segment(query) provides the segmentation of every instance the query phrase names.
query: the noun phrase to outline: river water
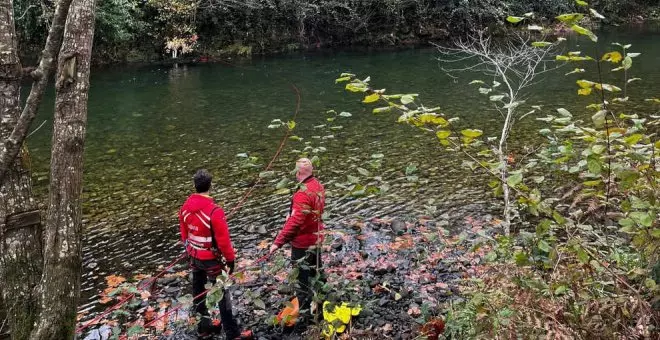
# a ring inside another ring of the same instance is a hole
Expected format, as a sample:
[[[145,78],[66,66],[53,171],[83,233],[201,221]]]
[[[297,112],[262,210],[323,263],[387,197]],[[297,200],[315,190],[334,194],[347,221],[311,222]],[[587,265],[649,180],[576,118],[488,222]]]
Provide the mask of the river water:
[[[479,128],[494,136],[501,124],[499,115],[469,82],[478,75],[460,73],[455,81],[443,72],[434,49],[415,49],[402,51],[366,51],[321,52],[239,61],[231,65],[222,63],[185,65],[112,67],[93,71],[89,102],[88,130],[85,150],[83,296],[81,309],[86,310],[94,307],[105,276],[112,274],[150,273],[178,256],[182,249],[178,242],[177,209],[193,189],[191,179],[195,169],[208,168],[215,176],[214,197],[228,209],[232,208],[258,176],[259,170],[240,168],[240,152],[259,157],[259,164],[264,165],[274,153],[284,131],[266,128],[273,119],[290,120],[295,110],[296,97],[292,84],[299,90],[302,98],[295,131],[304,141],[289,141],[274,167],[278,175],[263,182],[229,224],[237,249],[253,248],[262,239],[270,240],[283,221],[288,208],[289,195],[274,195],[276,183],[293,168],[293,163],[308,140],[315,147],[324,146],[318,176],[328,188],[329,227],[357,218],[429,215],[455,224],[470,215],[497,214],[498,206],[481,179],[464,169],[460,158],[441,150],[433,136],[396,123],[396,117],[389,115],[372,116],[369,106],[360,103],[361,97],[346,92],[333,81],[341,72],[350,71],[363,77],[371,76],[374,87],[386,88],[389,92],[419,93],[426,106],[440,106],[444,114],[461,117],[467,126]],[[635,61],[632,76],[644,79],[629,87],[635,100],[660,96],[660,29],[647,27],[600,33],[603,47],[617,41],[632,44],[631,51],[643,53]],[[590,100],[576,95],[575,79],[596,77],[593,72],[577,76],[563,76],[575,66],[568,66],[558,71],[543,75],[541,83],[529,90],[528,105],[543,105],[546,114],[562,106],[579,115]],[[32,126],[44,125],[29,138],[36,191],[43,195],[47,189],[53,93],[49,93],[40,115]],[[373,176],[381,176],[391,187],[388,193],[357,198],[343,197],[347,174],[358,176],[357,166],[369,169]],[[532,117],[520,123],[512,138],[515,143],[529,145],[540,142],[536,131],[540,126]],[[344,128],[332,132],[334,139],[327,138],[329,132],[313,127],[326,123],[327,110],[351,112],[352,117],[338,119],[334,124]],[[569,50],[582,49],[589,52],[591,43],[569,38]],[[373,154],[384,154],[381,167],[373,170],[368,164]],[[415,164],[417,181],[406,178],[405,168]],[[266,233],[256,232],[264,226]]]

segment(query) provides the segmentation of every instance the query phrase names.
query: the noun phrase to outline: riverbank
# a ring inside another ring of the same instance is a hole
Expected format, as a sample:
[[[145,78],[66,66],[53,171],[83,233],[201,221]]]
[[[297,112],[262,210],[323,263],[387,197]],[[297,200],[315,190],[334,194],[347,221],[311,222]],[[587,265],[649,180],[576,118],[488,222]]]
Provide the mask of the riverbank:
[[[360,306],[361,311],[353,319],[347,333],[353,336],[375,336],[394,339],[411,339],[431,329],[428,324],[439,326],[442,312],[450,302],[460,299],[459,280],[473,275],[479,268],[488,249],[482,248],[472,252],[472,236],[483,232],[483,227],[497,221],[489,217],[479,218],[468,217],[461,221],[454,221],[447,217],[439,220],[432,220],[425,216],[415,219],[371,219],[366,221],[354,220],[347,224],[329,226],[322,255],[328,284],[320,293],[323,301],[339,304],[345,301],[353,306]],[[156,284],[139,292],[141,297],[113,316],[103,320],[84,336],[86,340],[106,339],[113,331],[133,329],[132,334],[164,339],[195,339],[195,320],[190,311],[190,279],[185,267],[180,264],[158,279]],[[236,268],[251,268],[238,278],[231,289],[235,311],[245,327],[253,330],[259,339],[291,339],[318,338],[317,328],[309,327],[306,334],[286,332],[280,325],[273,325],[273,318],[284,306],[293,293],[289,281],[290,265],[282,253],[255,269],[252,261],[264,253],[269,245],[265,241],[254,246],[239,250],[240,257]],[[109,288],[102,294],[100,302],[109,307],[136,284],[126,284],[121,277],[111,276],[108,280]],[[162,317],[181,304],[183,308],[169,316]],[[81,324],[90,319],[93,315],[80,315]],[[148,281],[149,276],[137,275],[138,282]],[[146,329],[140,327],[152,321],[155,325]],[[319,324],[324,325],[323,316],[319,316]],[[123,292],[112,294],[118,289]]]

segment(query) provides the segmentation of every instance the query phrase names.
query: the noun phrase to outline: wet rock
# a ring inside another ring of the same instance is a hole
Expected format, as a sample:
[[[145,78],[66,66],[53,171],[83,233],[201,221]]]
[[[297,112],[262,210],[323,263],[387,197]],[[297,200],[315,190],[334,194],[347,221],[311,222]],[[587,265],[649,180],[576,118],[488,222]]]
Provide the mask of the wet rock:
[[[389,303],[390,299],[389,297],[385,297],[381,298],[378,302],[378,305],[381,307],[383,307]]]

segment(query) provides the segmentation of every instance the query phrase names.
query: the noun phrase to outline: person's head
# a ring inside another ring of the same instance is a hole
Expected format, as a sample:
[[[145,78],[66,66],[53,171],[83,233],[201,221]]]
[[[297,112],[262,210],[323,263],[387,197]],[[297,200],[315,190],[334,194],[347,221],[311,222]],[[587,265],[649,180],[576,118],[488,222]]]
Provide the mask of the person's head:
[[[195,174],[193,178],[195,187],[197,193],[205,193],[209,191],[211,186],[212,180],[212,175],[205,169],[199,169]]]
[[[311,161],[307,158],[300,158],[300,159],[296,161],[296,177],[298,181],[301,181],[305,179],[313,174],[313,166]]]

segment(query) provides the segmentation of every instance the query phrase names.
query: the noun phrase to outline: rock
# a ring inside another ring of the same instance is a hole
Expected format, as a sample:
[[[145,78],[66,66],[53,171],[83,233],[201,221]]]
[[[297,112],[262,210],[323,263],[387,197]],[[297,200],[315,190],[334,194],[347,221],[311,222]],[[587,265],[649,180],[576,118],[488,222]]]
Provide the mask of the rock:
[[[399,219],[394,219],[391,224],[390,226],[393,232],[398,235],[401,235],[407,230],[405,222]]]
[[[176,280],[176,278],[174,277],[162,277],[157,280],[158,284],[164,285],[168,285]]]
[[[236,291],[232,292],[232,296],[237,297],[239,297],[243,295],[243,291],[241,290],[234,290]]]
[[[374,313],[371,309],[367,308],[365,308],[360,312],[360,316],[366,317],[370,317],[374,315]]]
[[[422,297],[418,296],[414,298],[414,302],[417,304],[422,304],[423,302],[423,301]]]
[[[390,268],[384,267],[378,267],[380,268],[376,268],[374,271],[375,274],[381,276],[379,275],[383,275],[387,273],[388,273],[389,269]]]
[[[169,286],[164,289],[164,291],[168,294],[173,294],[180,291],[182,289],[179,287],[173,286]]]
[[[387,296],[382,298],[381,298],[378,303],[379,306],[382,307],[383,307],[388,304],[390,299],[389,296]]]
[[[258,227],[257,228],[256,232],[259,234],[263,235],[268,233],[267,228],[266,230],[265,226],[261,225]]]

